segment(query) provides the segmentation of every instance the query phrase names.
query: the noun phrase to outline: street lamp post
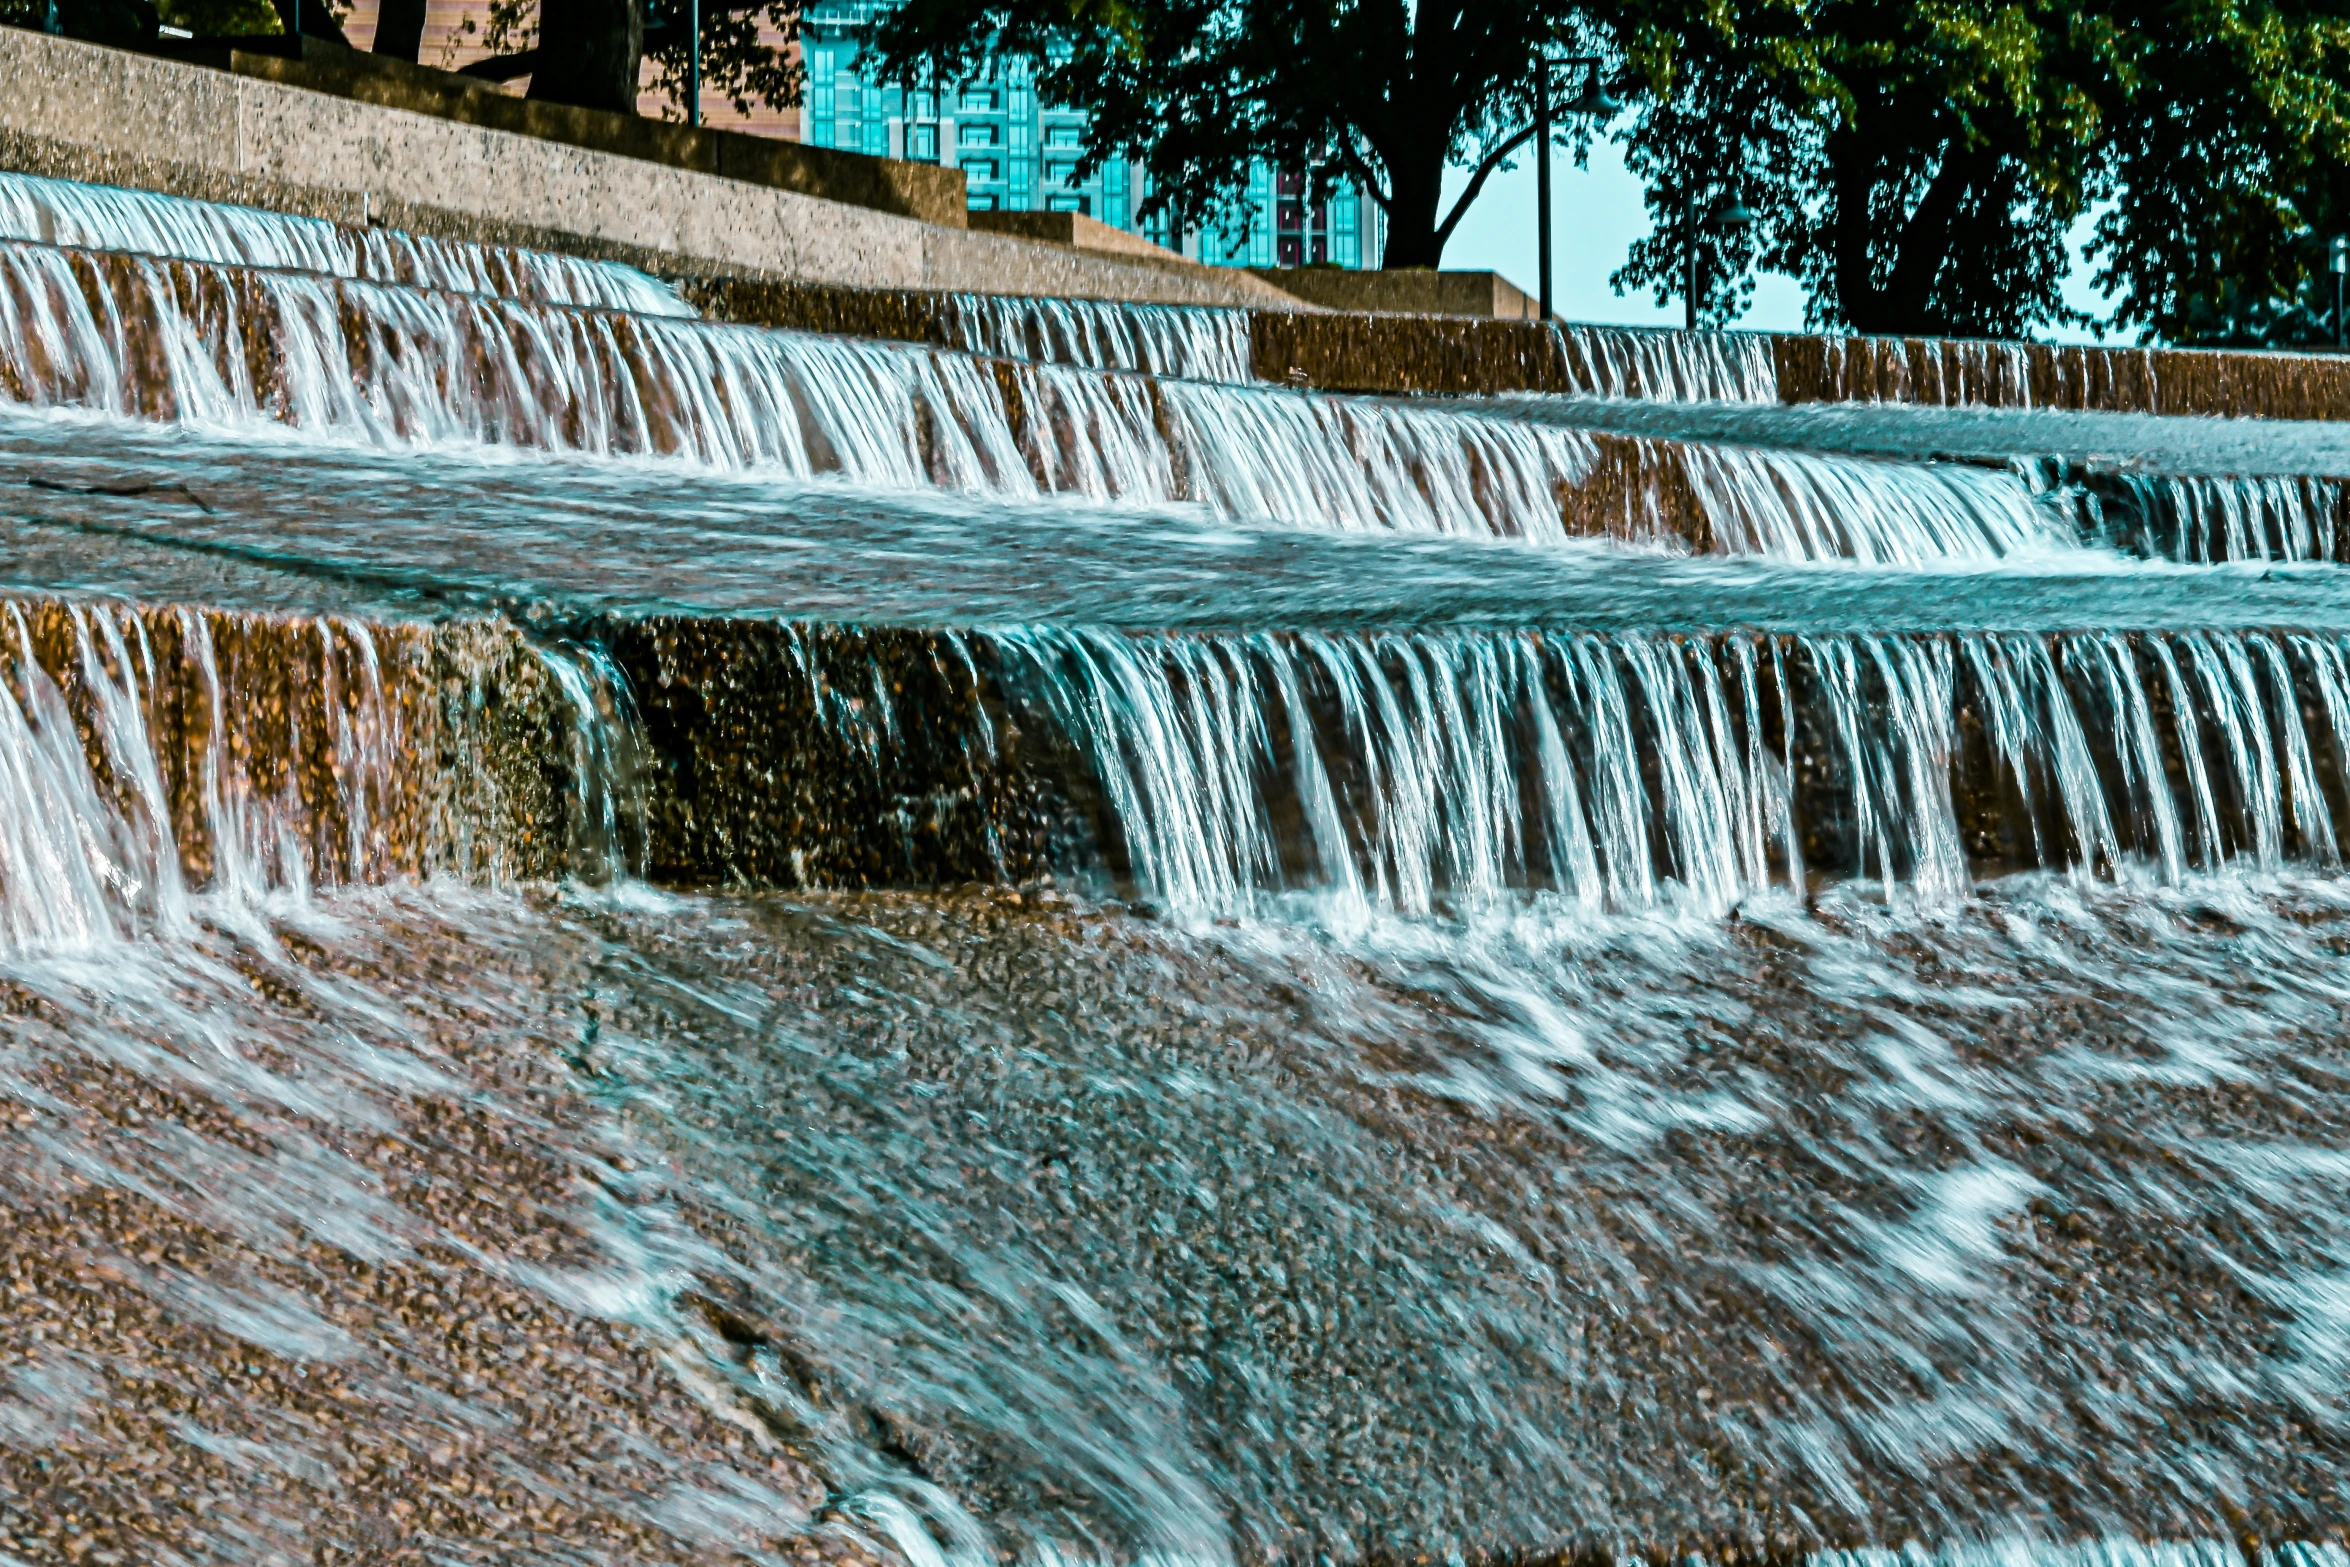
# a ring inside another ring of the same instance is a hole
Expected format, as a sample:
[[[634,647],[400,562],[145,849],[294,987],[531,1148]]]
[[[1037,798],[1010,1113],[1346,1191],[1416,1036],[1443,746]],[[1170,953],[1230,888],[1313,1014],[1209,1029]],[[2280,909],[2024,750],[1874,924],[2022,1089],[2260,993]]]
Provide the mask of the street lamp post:
[[[1552,62],[1545,52],[1536,54],[1534,94],[1534,121],[1537,161],[1537,204],[1540,313],[1545,322],[1553,316],[1553,268],[1550,71]],[[1569,115],[1598,118],[1603,124],[1618,112],[1620,105],[1606,91],[1599,77],[1603,61],[1597,56],[1570,56],[1555,62],[1571,69],[1580,68],[1586,72],[1583,89],[1564,109]]]
[[[688,125],[698,127],[701,122],[701,79],[700,0],[689,0],[688,9],[689,31],[689,65],[687,91]]]
[[[1534,116],[1537,151],[1537,192],[1539,303],[1540,319],[1547,323],[1553,316],[1552,170],[1550,160],[1551,129],[1550,118],[1550,67],[1547,57],[1538,56],[1536,63]]]
[[[2350,345],[2350,333],[2346,333],[2344,312],[2346,275],[2350,275],[2350,236],[2337,235],[2329,243],[2329,269],[2333,275],[2335,296],[2334,324],[2338,349]]]
[[[1685,330],[1695,331],[1698,325],[1699,302],[1700,234],[1697,198],[1692,195],[1685,197],[1685,274],[1684,283],[1685,305]],[[1728,206],[1708,213],[1708,221],[1711,226],[1731,235],[1742,233],[1755,221],[1753,214],[1734,198]]]

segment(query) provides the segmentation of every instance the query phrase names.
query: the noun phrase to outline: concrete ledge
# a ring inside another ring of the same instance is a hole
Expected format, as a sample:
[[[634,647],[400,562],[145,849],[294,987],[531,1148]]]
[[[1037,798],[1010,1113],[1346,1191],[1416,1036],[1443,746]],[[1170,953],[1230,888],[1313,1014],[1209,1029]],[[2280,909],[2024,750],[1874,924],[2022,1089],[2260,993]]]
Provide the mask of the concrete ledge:
[[[1341,269],[1329,267],[1249,268],[1252,273],[1297,298],[1336,311],[1452,316],[1473,318],[1539,320],[1538,302],[1496,272],[1407,269],[1390,271]]]
[[[988,210],[965,213],[966,226],[1031,241],[1182,265],[1197,265],[1139,235],[1126,232],[1081,213]]]
[[[987,292],[1205,305],[1277,304],[1288,297],[1247,275],[1203,268],[1178,270],[916,220],[802,194],[204,68],[0,27],[0,167],[360,223],[368,218],[437,237],[548,249],[637,265],[658,273],[819,282],[842,287]]]
[[[964,227],[966,183],[960,170],[815,147],[770,138],[524,99],[462,76],[305,38],[301,60],[239,50],[227,55],[227,67],[239,75],[462,123],[841,202],[948,227]]]

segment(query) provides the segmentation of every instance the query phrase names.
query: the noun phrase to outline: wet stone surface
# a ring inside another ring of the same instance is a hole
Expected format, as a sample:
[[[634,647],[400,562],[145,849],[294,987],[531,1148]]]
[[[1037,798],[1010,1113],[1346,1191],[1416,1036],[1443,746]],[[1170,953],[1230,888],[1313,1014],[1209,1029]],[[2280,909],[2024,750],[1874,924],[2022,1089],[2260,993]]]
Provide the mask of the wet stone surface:
[[[666,1292],[625,1237],[662,1226],[658,1186],[579,1096],[549,1038],[553,996],[496,985],[494,930],[458,934],[430,909],[365,897],[330,916],[314,910],[274,924],[252,916],[189,945],[11,965],[0,1044],[0,1103],[12,1152],[0,1172],[0,1386],[0,1542],[25,1561],[553,1561],[872,1561],[872,1549],[821,1523],[829,1492],[808,1461],[736,1410],[695,1399],[686,1329],[662,1324]]]
[[[136,986],[102,999],[27,967],[8,1040],[8,1111],[42,1157],[13,1166],[12,1488],[39,1515],[65,1460],[210,1492],[247,1528],[315,1461],[375,1509],[406,1501],[453,1538],[529,1508],[440,1475],[529,1474],[585,1555],[670,1560],[683,1489],[728,1496],[753,1476],[784,1545],[815,1520],[911,1518],[970,1550],[1181,1551],[1187,1560],[1644,1552],[1778,1557],[1820,1546],[1983,1535],[2321,1538],[2342,1520],[2341,1375],[2322,1302],[2347,1240],[2326,1177],[2343,1125],[2344,905],[2325,885],[2216,879],[2179,893],[2018,881],[1946,915],[1760,903],[1731,923],[1573,918],[1538,904],[1459,924],[1393,923],[1319,937],[1253,922],[1190,934],[1045,892],[721,900],[624,895],[347,895],[269,957],[218,938],[157,967],[249,1044],[206,1059]],[[238,1481],[173,1420],[278,1452]],[[70,1392],[84,1447],[42,1424]],[[80,1511],[126,1528],[130,1501]]]

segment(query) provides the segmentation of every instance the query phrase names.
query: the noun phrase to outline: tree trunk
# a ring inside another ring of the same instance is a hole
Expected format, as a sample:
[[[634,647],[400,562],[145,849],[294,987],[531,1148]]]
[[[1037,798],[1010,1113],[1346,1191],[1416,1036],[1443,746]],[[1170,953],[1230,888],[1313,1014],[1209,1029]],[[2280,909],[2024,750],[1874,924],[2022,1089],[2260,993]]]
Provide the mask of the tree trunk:
[[[381,0],[373,46],[373,53],[415,63],[419,58],[427,7],[426,0]]]
[[[1413,146],[1407,153],[1387,160],[1391,199],[1387,206],[1387,237],[1381,264],[1385,269],[1438,268],[1443,247],[1436,233],[1442,196],[1443,149],[1430,140],[1429,147]]]
[[[1864,129],[1857,125],[1832,132],[1829,142],[1833,210],[1831,220],[1837,310],[1847,328],[1864,334],[1884,331],[1883,293],[1876,284],[1872,200],[1878,173],[1878,158]]]
[[[1873,198],[1883,172],[1877,150],[1888,138],[1872,134],[1865,118],[1831,136],[1829,151],[1832,172],[1835,275],[1839,313],[1850,330],[1869,335],[1940,335],[1950,328],[1943,308],[1937,308],[1935,291],[1953,247],[1956,216],[1967,195],[1996,169],[1995,155],[1947,143],[1940,165],[1914,209],[1900,219],[1897,233],[1879,233]]]
[[[632,114],[636,111],[644,32],[643,0],[542,0],[537,63],[528,96],[533,99]]]

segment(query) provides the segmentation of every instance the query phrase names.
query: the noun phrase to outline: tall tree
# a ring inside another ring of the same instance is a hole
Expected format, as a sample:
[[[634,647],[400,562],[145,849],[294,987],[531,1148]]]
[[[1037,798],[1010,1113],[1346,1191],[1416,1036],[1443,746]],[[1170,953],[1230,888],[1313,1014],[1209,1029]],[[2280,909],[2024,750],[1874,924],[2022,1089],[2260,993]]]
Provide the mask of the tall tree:
[[[1786,272],[1806,284],[1812,323],[1864,331],[2010,336],[2085,317],[2062,300],[2070,231],[2085,211],[2100,210],[2093,245],[2115,322],[2172,342],[2302,343],[2333,332],[2331,282],[2322,271],[2326,237],[2350,226],[2350,0],[1998,0],[1654,0],[1649,31],[1664,40],[1663,90],[1632,127],[1628,162],[1647,179],[1657,232],[1636,246],[1617,283],[1679,294],[1694,250],[1705,317],[1734,315],[1754,266]],[[1735,201],[1759,218],[1748,231],[1725,229],[1717,215]]]
[[[2048,0],[1989,5],[1948,0],[1759,0],[1746,5],[1691,7],[1673,36],[1663,89],[1631,127],[1627,161],[1647,182],[1656,232],[1635,245],[1617,285],[1653,287],[1661,298],[1684,292],[1694,250],[1701,317],[1718,320],[1736,313],[1755,265],[1789,274],[1806,284],[1812,323],[1861,331],[2013,336],[2072,316],[2059,293],[2068,262],[2064,238],[2097,178],[2104,87],[2113,74],[2118,40],[2109,18]],[[1742,230],[1719,221],[1735,205],[1755,218]]]
[[[1543,0],[902,0],[880,21],[873,40],[884,74],[913,85],[965,80],[991,51],[1026,56],[1038,62],[1040,94],[1091,114],[1087,170],[1115,157],[1138,157],[1151,178],[1146,208],[1193,228],[1238,212],[1252,162],[1312,170],[1323,192],[1340,176],[1355,179],[1386,214],[1388,267],[1436,267],[1471,200],[1531,135],[1531,63],[1540,51],[1587,52],[1607,38],[1591,13]],[[1470,171],[1464,192],[1449,206],[1443,201],[1444,171],[1457,163]]]
[[[2224,0],[2171,0],[2134,33],[2126,70],[2133,112],[2112,117],[2105,151],[2114,193],[2098,225],[2099,281],[2117,300],[2116,320],[2170,342],[2286,347],[2334,340],[2340,330],[2326,258],[2329,238],[2350,231],[2350,4]]]
[[[372,49],[374,53],[415,63],[419,59],[427,11],[426,0],[380,0]]]

